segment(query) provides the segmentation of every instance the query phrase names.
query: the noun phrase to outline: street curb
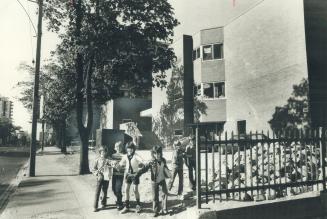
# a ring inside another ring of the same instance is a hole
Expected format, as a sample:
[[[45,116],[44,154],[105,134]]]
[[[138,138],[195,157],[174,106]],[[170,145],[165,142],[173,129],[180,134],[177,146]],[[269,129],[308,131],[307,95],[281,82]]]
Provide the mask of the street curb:
[[[4,192],[0,197],[0,217],[9,202],[10,198],[10,197],[14,192],[22,180],[24,176],[26,176],[29,164],[29,158],[25,163],[19,170],[16,177],[12,180],[10,181],[9,185]]]

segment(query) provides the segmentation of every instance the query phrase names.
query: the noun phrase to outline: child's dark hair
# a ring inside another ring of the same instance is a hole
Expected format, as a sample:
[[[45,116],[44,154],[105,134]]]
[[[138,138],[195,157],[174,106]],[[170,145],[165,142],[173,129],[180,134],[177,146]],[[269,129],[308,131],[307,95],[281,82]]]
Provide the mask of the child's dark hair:
[[[154,159],[154,154],[161,153],[162,155],[162,147],[160,145],[157,145],[153,146],[153,147],[151,151],[151,154]]]
[[[129,149],[133,149],[134,152],[136,149],[136,147],[134,143],[132,142],[128,142],[125,147],[126,149],[131,148]]]
[[[176,146],[181,147],[181,145],[182,145],[180,141],[178,141],[174,143],[175,148]]]

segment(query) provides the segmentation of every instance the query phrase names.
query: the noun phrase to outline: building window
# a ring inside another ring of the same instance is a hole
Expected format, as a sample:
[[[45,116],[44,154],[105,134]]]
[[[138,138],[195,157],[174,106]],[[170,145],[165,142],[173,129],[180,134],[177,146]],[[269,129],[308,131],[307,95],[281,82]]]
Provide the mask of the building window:
[[[174,135],[177,136],[183,136],[183,130],[181,129],[175,129],[174,131]]]
[[[200,48],[199,46],[196,50],[196,58],[200,58]]]
[[[203,46],[203,60],[209,60],[213,59],[212,45],[206,45],[208,46]]]
[[[202,96],[206,99],[213,99],[224,98],[225,96],[225,83],[223,82],[213,82],[211,83],[202,83],[202,84],[195,87],[195,95],[198,96]],[[201,88],[203,91],[203,96],[201,93]]]
[[[197,85],[195,85],[194,88],[194,96],[201,96],[201,84]]]
[[[199,58],[200,58],[201,54],[200,53],[200,48],[201,47],[197,48],[195,50],[194,49],[192,54],[193,60],[193,61]]]
[[[213,83],[203,83],[203,96],[206,98],[214,98],[214,94]]]
[[[214,97],[217,98],[224,98],[225,96],[225,83],[223,82],[219,82],[221,83],[214,83]]]
[[[5,100],[3,103],[3,116],[6,116],[7,106],[7,104]]]
[[[203,60],[221,59],[223,58],[223,45],[221,44],[211,44],[213,45],[209,45],[203,46]]]
[[[223,51],[222,44],[214,44],[213,47],[214,55],[214,59],[222,59],[223,57]]]

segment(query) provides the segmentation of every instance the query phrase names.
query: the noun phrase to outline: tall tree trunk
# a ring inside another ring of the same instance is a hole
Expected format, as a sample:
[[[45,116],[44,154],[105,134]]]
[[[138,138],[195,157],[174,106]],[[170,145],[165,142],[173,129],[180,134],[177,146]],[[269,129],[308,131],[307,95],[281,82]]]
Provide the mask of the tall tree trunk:
[[[64,119],[61,124],[61,152],[63,153],[67,153],[66,142],[66,120]]]
[[[55,143],[58,148],[60,148],[61,142],[60,143],[61,139],[61,132],[60,134],[61,130],[60,127],[58,123],[56,123],[55,126]]]
[[[84,70],[83,55],[79,52],[77,52],[75,60],[76,80],[76,101],[77,99],[76,106],[76,113],[77,125],[81,141],[80,159],[79,174],[86,174],[90,173],[89,167],[88,154],[88,146],[89,130],[84,126],[83,121],[83,107],[84,99],[83,92],[84,82],[83,78],[84,74]],[[83,14],[81,0],[78,0],[73,2],[75,10],[76,19],[75,28],[76,26],[75,34],[77,46],[81,45],[81,31]],[[88,118],[93,116],[92,115],[88,115]]]

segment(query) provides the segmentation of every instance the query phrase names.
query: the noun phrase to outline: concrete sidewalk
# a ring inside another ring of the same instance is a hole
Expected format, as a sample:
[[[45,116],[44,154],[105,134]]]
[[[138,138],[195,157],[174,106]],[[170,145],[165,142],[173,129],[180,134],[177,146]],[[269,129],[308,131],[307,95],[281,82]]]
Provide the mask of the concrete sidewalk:
[[[64,156],[57,147],[46,147],[43,154],[38,154],[36,160],[36,177],[24,177],[16,191],[11,197],[8,204],[0,217],[1,219],[40,218],[112,218],[116,217],[123,218],[152,218],[151,203],[146,203],[146,207],[140,215],[133,212],[123,215],[118,212],[113,204],[115,200],[110,187],[108,191],[108,205],[105,209],[98,212],[93,212],[92,203],[93,203],[95,188],[94,190],[95,178],[94,184],[90,183],[91,175],[77,175],[77,170],[67,165],[63,160]],[[161,218],[172,218],[187,217],[192,218],[196,217],[195,212],[191,210],[184,210],[170,216],[161,216]],[[140,194],[144,196],[151,196],[151,194]]]

